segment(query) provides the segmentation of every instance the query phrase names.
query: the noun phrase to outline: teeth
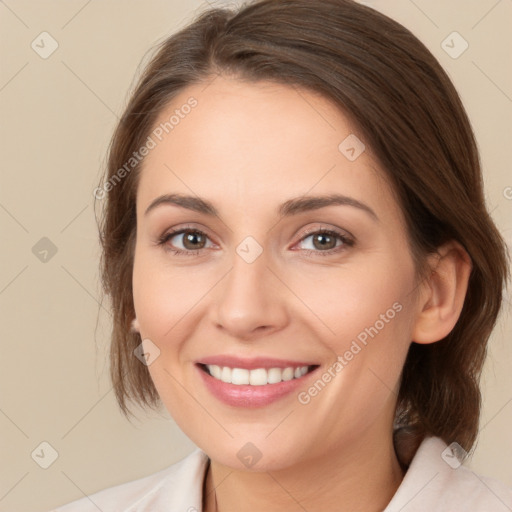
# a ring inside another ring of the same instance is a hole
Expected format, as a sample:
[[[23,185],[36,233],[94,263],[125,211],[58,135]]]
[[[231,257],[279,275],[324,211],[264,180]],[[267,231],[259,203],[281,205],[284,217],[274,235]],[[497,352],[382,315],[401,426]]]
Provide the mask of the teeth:
[[[221,367],[217,365],[205,365],[211,376],[223,382],[238,385],[248,385],[259,386],[269,384],[273,384],[294,379],[300,378],[308,372],[308,366],[280,368],[272,368],[268,369],[260,368],[251,370],[239,368]]]
[[[272,384],[281,382],[282,378],[282,370],[279,368],[272,368],[267,371],[267,382],[268,384]]]
[[[246,369],[234,368],[231,371],[231,383],[239,385],[245,385],[249,384],[249,370]]]
[[[222,371],[221,367],[220,367],[216,365],[210,365],[209,368],[209,370],[212,376],[220,380],[221,380]]]
[[[254,369],[249,372],[248,370],[249,376],[249,384],[254,385],[252,386],[266,385],[267,383],[267,371],[264,369]]]
[[[294,368],[290,367],[286,368],[282,371],[282,380],[285,381],[292,380],[294,377]]]
[[[220,379],[221,380],[224,382],[229,383],[231,382],[231,375],[232,371],[231,368],[227,367],[223,367],[221,370],[221,374]]]

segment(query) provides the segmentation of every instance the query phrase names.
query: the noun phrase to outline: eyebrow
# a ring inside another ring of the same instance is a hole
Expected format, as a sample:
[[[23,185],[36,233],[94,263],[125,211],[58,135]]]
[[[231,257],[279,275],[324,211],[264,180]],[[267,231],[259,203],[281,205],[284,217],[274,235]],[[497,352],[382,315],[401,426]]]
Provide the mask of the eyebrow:
[[[378,217],[372,208],[360,201],[345,195],[335,194],[330,195],[310,196],[303,196],[287,200],[278,207],[277,212],[279,216],[290,216],[309,211],[315,210],[333,205],[344,206],[349,206],[360,209],[370,215],[374,220],[378,221]],[[212,203],[204,199],[197,197],[178,194],[167,194],[158,197],[152,201],[146,210],[144,216],[159,206],[164,205],[175,205],[190,210],[210,216],[218,216],[219,212]]]

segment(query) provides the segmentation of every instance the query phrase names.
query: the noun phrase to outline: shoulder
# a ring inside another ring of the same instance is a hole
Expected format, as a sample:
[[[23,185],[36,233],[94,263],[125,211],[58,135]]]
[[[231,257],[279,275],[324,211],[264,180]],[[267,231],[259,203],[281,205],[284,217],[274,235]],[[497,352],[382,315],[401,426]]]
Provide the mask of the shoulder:
[[[421,512],[433,510],[437,512],[465,512],[469,510],[473,512],[510,512],[512,508],[512,490],[501,482],[481,476],[460,464],[454,452],[440,439],[433,436],[424,440],[420,446],[401,484],[387,508],[384,512]]]
[[[184,512],[196,510],[201,510],[202,492],[202,486],[208,459],[207,455],[199,448],[186,457],[165,469],[143,478],[108,488],[72,502],[53,510],[52,512],[96,512],[100,510],[104,512],[143,512],[157,510],[183,510]]]

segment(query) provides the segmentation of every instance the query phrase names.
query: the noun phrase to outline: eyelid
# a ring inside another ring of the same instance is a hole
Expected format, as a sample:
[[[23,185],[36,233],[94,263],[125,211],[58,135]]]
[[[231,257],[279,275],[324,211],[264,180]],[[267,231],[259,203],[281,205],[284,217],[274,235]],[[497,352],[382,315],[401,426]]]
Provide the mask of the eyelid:
[[[212,238],[209,233],[208,229],[194,225],[189,224],[177,225],[176,227],[172,227],[165,229],[162,235],[156,237],[159,239],[166,237],[170,235],[176,235],[188,231],[198,232],[208,236],[209,239],[213,239]]]

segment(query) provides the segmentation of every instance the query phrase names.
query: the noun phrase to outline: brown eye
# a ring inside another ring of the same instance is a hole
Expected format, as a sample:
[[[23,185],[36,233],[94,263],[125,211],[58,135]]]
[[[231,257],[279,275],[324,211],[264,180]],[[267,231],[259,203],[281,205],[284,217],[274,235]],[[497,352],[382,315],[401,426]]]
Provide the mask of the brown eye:
[[[337,242],[337,237],[330,234],[324,233],[320,233],[313,235],[312,239],[314,247],[321,250],[324,249],[331,249],[335,247]]]
[[[198,231],[188,231],[183,233],[183,237],[182,242],[185,249],[193,250],[204,248],[206,241],[206,236]]]
[[[353,246],[355,241],[346,234],[332,230],[321,229],[310,233],[302,238],[300,242],[301,248],[302,249],[309,253],[316,253],[322,255],[328,255],[348,248]]]
[[[212,247],[212,244],[207,235],[201,231],[196,229],[183,229],[164,234],[159,240],[159,244],[179,255],[194,255],[203,249]]]

